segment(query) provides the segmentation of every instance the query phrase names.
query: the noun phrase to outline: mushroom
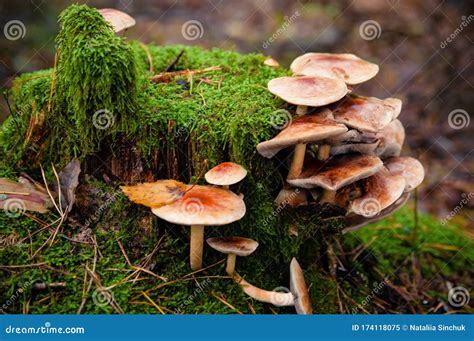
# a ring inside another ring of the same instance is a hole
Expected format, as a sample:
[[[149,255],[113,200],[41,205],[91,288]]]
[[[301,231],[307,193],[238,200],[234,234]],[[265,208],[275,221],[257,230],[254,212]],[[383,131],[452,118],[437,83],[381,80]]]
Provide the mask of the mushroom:
[[[223,186],[224,189],[228,189],[230,184],[232,185],[240,181],[246,177],[248,171],[238,164],[231,162],[224,162],[214,167],[205,174],[205,178],[208,183],[215,185]]]
[[[295,309],[298,314],[312,314],[312,309],[311,302],[305,281],[303,272],[296,258],[293,258],[290,264],[290,292],[286,292],[268,291],[254,286],[241,277],[237,272],[234,272],[233,277],[236,282],[240,285],[245,293],[256,300],[272,304],[278,306],[295,306]]]
[[[385,167],[381,171],[367,178],[360,180],[360,184],[363,192],[362,196],[350,202],[349,205],[348,211],[366,217],[373,217],[396,201],[403,194],[406,184],[405,179],[400,175],[390,173]]]
[[[337,145],[332,146],[330,151],[331,155],[337,155],[350,153],[352,152],[364,154],[375,154],[378,146],[379,148],[380,141],[376,140],[375,142],[369,143],[353,143]]]
[[[301,116],[307,113],[307,107],[312,106],[316,107],[326,105],[337,101],[346,95],[348,90],[346,84],[339,80],[322,77],[282,77],[271,80],[268,84],[268,90],[272,93],[283,99],[289,103],[297,105],[296,113]],[[293,158],[288,177],[291,178],[299,175],[301,171],[304,159],[306,147],[305,143],[296,143]]]
[[[405,131],[403,125],[397,118],[386,127],[376,134],[376,136],[380,141],[380,143],[374,152],[381,157],[386,157],[399,156],[402,148],[405,137]]]
[[[369,133],[367,132],[363,133],[355,129],[351,129],[344,133],[329,138],[325,140],[328,144],[335,145],[346,144],[351,142],[364,143],[371,143],[377,140],[374,133]]]
[[[405,178],[406,182],[405,192],[411,191],[417,187],[421,184],[424,178],[424,169],[422,164],[416,159],[409,157],[392,157],[385,162],[385,167],[393,174],[400,175]]]
[[[380,220],[392,214],[401,208],[408,201],[409,197],[409,193],[405,193],[391,205],[383,210],[378,214],[374,216],[370,217],[366,217],[359,215],[353,213],[346,216],[344,220],[345,227],[342,231],[343,234],[357,229],[366,225]]]
[[[228,190],[210,186],[188,185],[186,191],[182,197],[170,204],[157,208],[152,208],[152,212],[159,217],[167,221],[175,224],[191,226],[191,236],[190,257],[191,267],[193,271],[201,270],[204,236],[204,226],[226,225],[241,219],[245,215],[246,209],[244,202],[239,196]]]
[[[136,23],[135,19],[126,13],[115,9],[109,8],[104,8],[102,9],[98,9],[98,12],[103,16],[105,20],[111,24],[113,28],[116,33],[126,29],[135,25]]]
[[[354,128],[360,131],[376,133],[386,127],[401,111],[402,102],[398,99],[392,98],[388,98],[383,100],[373,97],[363,97],[351,95],[340,101],[332,112],[335,122],[342,123],[349,127]]]
[[[323,195],[320,202],[334,203],[335,194],[337,190],[352,183],[375,174],[383,168],[383,162],[377,156],[371,155],[347,155],[336,157],[324,163],[320,161],[316,160],[307,167],[297,179],[287,179],[291,185],[298,187],[306,188],[323,187],[324,189]]]
[[[362,83],[372,78],[378,73],[379,69],[378,65],[366,61],[352,54],[311,53],[307,53],[296,58],[292,63],[290,67],[295,75],[312,76],[326,77],[330,78],[341,79],[347,84],[352,85]]]
[[[269,57],[265,59],[264,64],[265,65],[276,68],[277,68],[281,65],[274,59],[275,58]]]
[[[296,178],[301,172],[304,160],[306,144],[319,141],[346,132],[347,128],[343,125],[335,122],[326,116],[324,112],[315,114],[311,114],[298,117],[294,120],[276,136],[270,140],[262,142],[257,145],[257,150],[263,157],[271,158],[282,149],[291,146],[296,145],[294,155],[288,176],[288,178]]]
[[[216,250],[220,252],[228,255],[227,258],[226,272],[231,276],[235,270],[236,256],[247,257],[255,251],[259,244],[255,241],[251,239],[239,237],[223,237],[221,238],[210,238],[206,240],[207,244]]]
[[[307,197],[307,192],[305,189],[295,188],[286,188],[282,188],[274,201],[274,206],[276,207],[277,211],[289,206],[294,208],[300,206],[305,206],[308,204]]]

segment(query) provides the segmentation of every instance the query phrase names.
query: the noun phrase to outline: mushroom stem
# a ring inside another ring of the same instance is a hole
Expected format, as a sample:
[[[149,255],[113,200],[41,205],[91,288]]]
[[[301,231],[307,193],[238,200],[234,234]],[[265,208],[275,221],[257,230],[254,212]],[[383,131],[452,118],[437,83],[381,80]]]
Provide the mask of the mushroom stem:
[[[191,269],[194,271],[200,270],[202,267],[202,256],[203,252],[204,234],[204,225],[192,225],[191,228],[190,255],[190,259]]]
[[[306,144],[297,144],[294,149],[294,152],[292,161],[288,175],[288,178],[291,179],[297,178],[301,173],[302,171],[305,155],[306,149]]]
[[[229,185],[223,185],[222,188],[228,190],[229,190]]]
[[[326,188],[323,192],[322,197],[321,195],[320,203],[331,203],[331,204],[335,202],[336,191],[332,190],[328,190]]]
[[[263,302],[270,303],[277,306],[294,306],[295,298],[291,292],[286,293],[282,292],[264,290],[254,286],[245,280],[235,271],[232,276],[235,282],[240,285],[245,293],[249,296],[259,301]]]
[[[235,270],[236,258],[236,254],[230,253],[229,252],[227,259],[226,271],[231,277]]]
[[[324,161],[328,159],[330,155],[331,146],[326,144],[325,145],[321,145],[319,146],[318,155],[318,159],[322,161]]]
[[[302,116],[300,115],[305,115],[307,113],[308,109],[308,107],[303,105],[298,105],[296,108],[296,114]]]

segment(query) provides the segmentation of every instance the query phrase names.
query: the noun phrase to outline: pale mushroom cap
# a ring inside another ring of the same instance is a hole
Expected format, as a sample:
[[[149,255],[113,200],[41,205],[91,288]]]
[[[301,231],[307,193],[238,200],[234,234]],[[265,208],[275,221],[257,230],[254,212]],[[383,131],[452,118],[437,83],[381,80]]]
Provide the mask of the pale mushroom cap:
[[[347,131],[347,127],[321,115],[317,114],[313,114],[309,115],[304,115],[296,118],[274,138],[270,140],[262,142],[257,145],[257,151],[264,157],[270,158],[277,154],[281,149],[298,144],[305,144],[315,142],[343,133]]]
[[[316,159],[310,166],[303,170],[299,178],[286,180],[293,186],[307,188],[322,187],[328,190],[336,191],[342,187],[364,178],[368,177],[376,173],[383,168],[383,162],[377,156],[371,155],[351,155],[347,156],[336,157],[324,163]]]
[[[397,116],[401,109],[401,100],[390,98],[383,100],[373,97],[364,97],[348,96],[342,100],[333,111],[334,120],[339,123],[343,123],[347,126],[366,132],[377,132],[383,129],[392,121],[394,116]]]
[[[185,193],[180,199],[175,201],[171,204],[157,208],[153,208],[152,212],[160,218],[172,223],[182,225],[225,225],[241,219],[245,215],[246,209],[244,202],[239,196],[228,190],[210,186],[188,185]]]
[[[214,167],[205,174],[205,178],[207,182],[211,184],[223,186],[235,184],[245,178],[247,174],[247,170],[238,164],[231,162],[224,162]]]
[[[101,9],[98,9],[98,11],[104,18],[107,21],[111,24],[115,32],[119,32],[130,27],[134,26],[136,23],[135,19],[129,15],[121,11],[115,9],[109,8],[105,8]]]
[[[390,173],[386,168],[368,178],[361,180],[364,193],[361,197],[350,202],[348,211],[366,217],[373,217],[396,201],[404,192],[406,181],[402,176]]]
[[[296,188],[292,188],[286,189],[287,188],[282,188],[274,201],[274,205],[277,209],[281,209],[288,206],[294,208],[300,206],[304,206],[308,204],[307,197],[307,191],[303,189]]]
[[[303,77],[283,77],[272,79],[268,84],[268,90],[275,95],[292,104],[317,107],[326,105],[337,101],[344,97],[348,91],[346,84],[342,80],[322,77],[305,76]]]
[[[405,192],[411,191],[417,187],[422,183],[425,174],[423,166],[418,160],[411,157],[395,157],[388,159],[385,163],[386,168],[393,174],[400,175],[404,177],[406,181],[406,185]]]
[[[295,308],[298,314],[312,314],[312,307],[311,302],[306,284],[304,279],[304,275],[302,270],[296,258],[293,258],[290,264],[290,292],[294,295],[295,299]]]
[[[398,156],[400,155],[405,137],[405,131],[403,126],[401,122],[397,119],[392,121],[389,125],[376,134],[376,136],[380,141],[380,143],[376,150],[376,154],[382,157],[387,157]]]
[[[278,61],[271,57],[267,57],[269,58],[265,59],[264,64],[265,65],[272,67],[275,67],[276,68],[280,66],[280,63],[279,65]]]
[[[218,251],[222,253],[229,254],[235,254],[239,256],[243,257],[247,256],[251,254],[255,251],[259,244],[254,240],[246,238],[240,237],[223,237],[221,238],[210,238],[206,240],[209,246]]]
[[[314,76],[334,78],[343,80],[346,84],[358,84],[366,81],[372,78],[378,73],[379,69],[378,65],[366,61],[352,54],[311,53],[306,53],[293,61],[290,67],[295,75]]]

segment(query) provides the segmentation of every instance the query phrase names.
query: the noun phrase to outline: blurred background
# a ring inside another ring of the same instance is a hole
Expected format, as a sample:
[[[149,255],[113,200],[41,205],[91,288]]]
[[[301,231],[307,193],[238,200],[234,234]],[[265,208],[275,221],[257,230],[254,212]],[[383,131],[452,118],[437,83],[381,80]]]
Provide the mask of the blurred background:
[[[441,220],[455,220],[474,236],[474,214],[473,147],[474,123],[470,122],[474,100],[473,40],[474,19],[472,1],[416,0],[293,1],[283,0],[240,1],[220,0],[180,0],[56,1],[34,0],[18,1],[0,0],[0,78],[2,89],[8,88],[15,77],[21,73],[52,67],[54,58],[54,39],[58,29],[57,18],[59,13],[71,3],[84,3],[97,8],[112,7],[130,13],[138,23],[124,34],[129,38],[159,45],[182,44],[228,49],[246,53],[254,52],[271,56],[286,68],[296,56],[310,51],[352,53],[379,64],[381,68],[376,78],[355,88],[356,94],[380,97],[397,97],[405,102],[400,118],[406,128],[407,136],[404,154],[418,157],[424,164],[427,176],[418,193],[418,208],[436,215]],[[6,103],[2,97],[0,121],[8,115]]]

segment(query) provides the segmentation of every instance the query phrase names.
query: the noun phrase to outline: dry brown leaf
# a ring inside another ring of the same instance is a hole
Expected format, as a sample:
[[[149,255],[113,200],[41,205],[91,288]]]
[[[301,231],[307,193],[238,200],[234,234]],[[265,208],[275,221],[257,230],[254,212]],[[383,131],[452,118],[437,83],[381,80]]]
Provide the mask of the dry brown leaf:
[[[131,186],[121,186],[122,191],[126,194],[129,199],[134,202],[148,207],[155,208],[170,204],[182,197],[186,190],[187,186],[183,183],[173,180],[159,180],[152,183],[144,183]]]
[[[48,207],[52,207],[52,203],[46,191],[41,190],[39,186],[33,186],[32,183],[21,183],[5,178],[0,178],[0,207],[4,210],[6,214],[10,214],[13,216],[21,215],[26,211],[31,211],[43,213],[48,212]]]

